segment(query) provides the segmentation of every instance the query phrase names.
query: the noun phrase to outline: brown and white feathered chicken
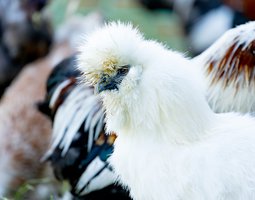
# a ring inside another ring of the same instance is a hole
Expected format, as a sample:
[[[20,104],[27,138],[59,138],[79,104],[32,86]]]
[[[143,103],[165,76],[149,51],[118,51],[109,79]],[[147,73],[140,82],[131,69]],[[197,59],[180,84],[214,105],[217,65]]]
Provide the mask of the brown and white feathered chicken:
[[[215,114],[208,105],[204,95],[204,78],[198,63],[186,58],[179,53],[173,51],[154,41],[144,39],[138,30],[129,25],[118,23],[111,23],[87,36],[80,49],[79,59],[79,67],[83,72],[86,80],[94,86],[102,99],[106,112],[106,127],[108,132],[116,132],[118,136],[115,142],[114,151],[110,159],[111,163],[119,177],[119,181],[130,189],[131,196],[136,200],[203,199],[239,200],[244,199],[253,199],[255,195],[255,162],[253,158],[255,154],[255,119],[249,116],[233,113]]]
[[[56,62],[70,54],[70,49],[63,45],[61,45],[53,50],[49,56],[25,67],[19,75],[9,87],[4,94],[1,100],[0,107],[0,144],[0,165],[0,197],[13,197],[13,194],[27,181],[31,179],[37,179],[44,178],[45,176],[46,165],[41,163],[40,160],[44,154],[50,142],[51,130],[51,124],[49,120],[37,110],[36,103],[44,99],[45,91],[45,83],[49,74]],[[33,199],[40,199],[39,195]],[[40,195],[39,191],[37,194]]]
[[[210,47],[203,53],[193,59],[195,65],[202,71],[205,78],[204,82],[206,87],[206,96],[211,107],[216,112],[227,112],[234,111],[244,113],[254,113],[255,109],[255,32],[255,22],[249,22],[232,29],[228,31]]]

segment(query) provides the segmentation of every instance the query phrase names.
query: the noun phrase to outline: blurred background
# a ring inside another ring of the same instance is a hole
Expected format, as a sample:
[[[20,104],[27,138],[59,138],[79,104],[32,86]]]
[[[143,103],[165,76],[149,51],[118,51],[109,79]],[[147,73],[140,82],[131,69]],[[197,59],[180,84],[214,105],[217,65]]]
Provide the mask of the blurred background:
[[[82,173],[78,174],[73,182],[71,173],[75,174],[76,168],[68,168],[68,175],[60,175],[67,164],[66,160],[72,165],[78,165],[77,156],[65,158],[65,162],[54,157],[41,161],[50,146],[52,134],[52,127],[54,123],[53,116],[48,117],[42,113],[52,112],[47,110],[42,102],[49,99],[49,76],[56,65],[64,59],[74,54],[84,35],[103,25],[105,22],[117,20],[125,22],[131,22],[143,32],[146,38],[154,39],[166,45],[170,48],[182,52],[191,57],[200,54],[227,30],[238,25],[255,19],[255,0],[250,0],[0,0],[0,136],[0,199],[98,199],[79,196],[74,189]],[[87,159],[87,153],[83,159]],[[67,194],[68,190],[72,193]],[[87,166],[83,170],[87,170]]]

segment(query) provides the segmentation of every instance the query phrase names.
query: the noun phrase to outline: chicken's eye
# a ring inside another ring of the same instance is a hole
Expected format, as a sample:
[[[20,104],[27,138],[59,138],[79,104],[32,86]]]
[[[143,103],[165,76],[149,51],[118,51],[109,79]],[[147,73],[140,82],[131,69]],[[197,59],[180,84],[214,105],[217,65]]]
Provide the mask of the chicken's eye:
[[[126,66],[120,66],[122,67],[118,69],[117,72],[118,74],[122,75],[126,75],[128,73],[130,66],[128,65],[124,65]]]

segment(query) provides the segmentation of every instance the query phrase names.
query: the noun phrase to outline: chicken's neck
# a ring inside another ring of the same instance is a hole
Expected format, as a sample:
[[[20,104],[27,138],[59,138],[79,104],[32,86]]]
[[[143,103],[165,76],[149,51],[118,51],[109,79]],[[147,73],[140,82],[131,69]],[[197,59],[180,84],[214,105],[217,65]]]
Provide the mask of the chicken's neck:
[[[131,100],[125,101],[117,100],[114,102],[110,98],[111,104],[105,103],[106,107],[106,113],[107,127],[108,131],[114,131],[121,137],[122,134],[127,134],[134,138],[138,134],[145,134],[144,137],[150,137],[163,140],[175,144],[180,144],[194,142],[200,140],[203,136],[207,134],[208,129],[212,126],[213,119],[216,115],[212,112],[207,103],[202,95],[198,95],[197,97],[192,90],[186,93],[186,98],[180,98],[174,99],[165,93],[161,97],[161,94],[157,92],[154,94],[144,94],[134,95]]]

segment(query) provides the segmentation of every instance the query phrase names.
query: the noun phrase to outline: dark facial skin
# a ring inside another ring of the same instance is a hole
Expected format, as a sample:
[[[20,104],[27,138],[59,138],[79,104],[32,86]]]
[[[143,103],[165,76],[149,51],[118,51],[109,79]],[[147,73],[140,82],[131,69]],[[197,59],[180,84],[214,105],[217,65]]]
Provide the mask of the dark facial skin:
[[[100,78],[100,79],[96,87],[97,89],[97,93],[99,93],[106,90],[118,90],[118,87],[121,83],[124,78],[128,73],[130,68],[130,65],[126,65],[118,68],[115,74],[116,75],[111,76],[107,74],[103,74]]]

